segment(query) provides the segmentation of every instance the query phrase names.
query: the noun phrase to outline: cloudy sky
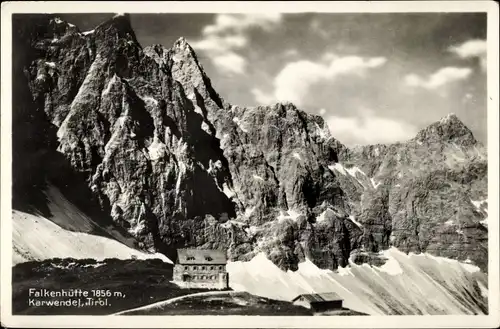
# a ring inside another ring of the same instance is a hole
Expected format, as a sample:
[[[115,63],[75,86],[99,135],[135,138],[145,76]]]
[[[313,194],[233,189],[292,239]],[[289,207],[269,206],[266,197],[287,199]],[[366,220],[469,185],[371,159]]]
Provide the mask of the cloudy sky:
[[[270,13],[265,15],[219,14],[131,14],[132,24],[141,45],[161,44],[168,47],[182,35],[191,44],[212,81],[214,87],[225,99],[234,104],[251,106],[271,104],[278,101],[289,101],[306,111],[323,115],[334,136],[347,145],[396,142],[412,138],[418,130],[452,112],[465,122],[479,140],[486,144],[486,14],[442,13],[341,14],[324,13],[284,14]],[[81,30],[90,29],[112,15],[94,14],[90,15],[60,15],[66,20],[79,26]]]

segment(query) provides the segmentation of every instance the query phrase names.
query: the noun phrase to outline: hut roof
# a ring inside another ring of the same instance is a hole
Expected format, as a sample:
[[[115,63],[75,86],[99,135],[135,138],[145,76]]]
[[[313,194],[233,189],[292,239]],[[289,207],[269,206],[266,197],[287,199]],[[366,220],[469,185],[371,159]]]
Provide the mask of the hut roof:
[[[336,301],[341,300],[343,299],[334,292],[330,292],[326,293],[305,294],[303,294],[299,295],[292,300],[292,303],[301,297],[303,297],[310,302],[321,302]]]
[[[177,264],[216,264],[218,265],[227,263],[227,260],[225,252],[218,250],[212,250],[190,249],[177,249]]]

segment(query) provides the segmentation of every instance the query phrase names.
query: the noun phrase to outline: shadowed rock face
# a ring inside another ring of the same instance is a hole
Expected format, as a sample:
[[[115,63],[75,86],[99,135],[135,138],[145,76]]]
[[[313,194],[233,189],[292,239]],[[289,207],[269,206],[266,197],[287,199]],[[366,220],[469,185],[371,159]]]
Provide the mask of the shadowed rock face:
[[[425,251],[462,260],[467,258],[484,268],[487,260],[487,228],[480,222],[488,213],[474,205],[487,198],[487,162],[485,149],[455,115],[449,116],[423,130],[411,141],[389,145],[373,145],[348,149],[333,137],[322,117],[303,112],[290,103],[246,108],[229,104],[216,93],[191,47],[182,37],[169,49],[156,45],[142,49],[136,39],[127,15],[117,16],[88,32],[80,32],[77,27],[56,18],[40,19],[37,27],[18,17],[17,38],[25,42],[17,48],[33,55],[15,63],[16,72],[24,77],[18,84],[27,91],[14,96],[14,105],[23,109],[14,123],[14,143],[21,150],[33,148],[33,141],[24,141],[19,130],[30,111],[40,114],[29,122],[34,134],[44,130],[36,148],[64,155],[70,172],[83,178],[79,188],[92,196],[89,205],[112,219],[116,225],[127,229],[145,248],[158,250],[169,255],[178,247],[213,248],[227,250],[230,259],[249,259],[262,250],[282,269],[296,269],[298,262],[307,257],[319,266],[332,269],[357,259],[377,261],[376,253],[392,245],[408,252]],[[22,177],[29,169],[16,165],[31,161],[34,156],[26,152],[14,158],[14,177]],[[33,184],[29,179],[13,186],[20,201]],[[54,179],[39,171],[37,181]]]

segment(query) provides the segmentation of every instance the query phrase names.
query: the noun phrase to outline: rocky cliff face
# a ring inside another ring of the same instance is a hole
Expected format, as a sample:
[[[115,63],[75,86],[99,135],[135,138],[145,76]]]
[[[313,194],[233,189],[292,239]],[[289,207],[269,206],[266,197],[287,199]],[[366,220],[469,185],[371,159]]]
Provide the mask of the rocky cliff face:
[[[142,48],[136,40],[128,16],[122,14],[86,32],[57,18],[42,20],[27,33],[27,27],[20,22],[14,38],[25,42],[17,48],[33,55],[16,62],[21,87],[30,92],[14,95],[14,108],[25,108],[14,123],[14,133],[31,113],[39,113],[36,118],[31,117],[33,132],[42,134],[36,145],[37,149],[64,155],[65,166],[58,173],[71,172],[70,177],[80,177],[70,186],[88,197],[89,206],[137,239],[140,247],[170,255],[179,246],[225,249],[231,259],[249,259],[262,250],[280,268],[296,270],[298,262],[307,257],[322,269],[345,266],[349,260],[377,262],[377,251],[393,246],[408,252],[424,251],[473,262],[484,268],[487,261],[487,227],[481,221],[487,214],[480,206],[487,197],[487,170],[486,151],[456,116],[450,116],[430,126],[408,142],[348,149],[333,137],[322,117],[300,111],[292,104],[278,104],[267,107],[245,108],[229,104],[216,93],[191,47],[181,37],[170,50],[158,45]],[[16,167],[33,159],[29,151],[14,159],[15,190],[21,205],[33,183],[19,179],[27,172],[37,169]],[[24,141],[20,132],[14,134],[17,149],[28,150],[35,141]],[[58,175],[39,172],[37,181],[57,180]],[[50,167],[52,162],[43,158],[44,166]]]

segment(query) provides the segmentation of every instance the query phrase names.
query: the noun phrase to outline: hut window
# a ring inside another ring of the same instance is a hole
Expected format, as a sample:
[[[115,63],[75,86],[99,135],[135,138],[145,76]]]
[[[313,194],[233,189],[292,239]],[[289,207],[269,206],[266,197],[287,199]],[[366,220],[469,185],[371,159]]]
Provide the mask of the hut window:
[[[188,270],[188,266],[184,266],[184,270]]]
[[[202,266],[202,270],[205,270],[205,266]]]
[[[210,266],[210,270],[213,270],[215,268],[212,266]]]
[[[219,266],[219,270],[222,270],[222,266]]]
[[[211,261],[214,259],[212,257],[208,256],[206,256],[205,259],[207,261]]]
[[[197,266],[193,266],[193,270],[197,270]]]
[[[187,260],[195,260],[195,257],[193,256],[189,256],[188,255]]]

